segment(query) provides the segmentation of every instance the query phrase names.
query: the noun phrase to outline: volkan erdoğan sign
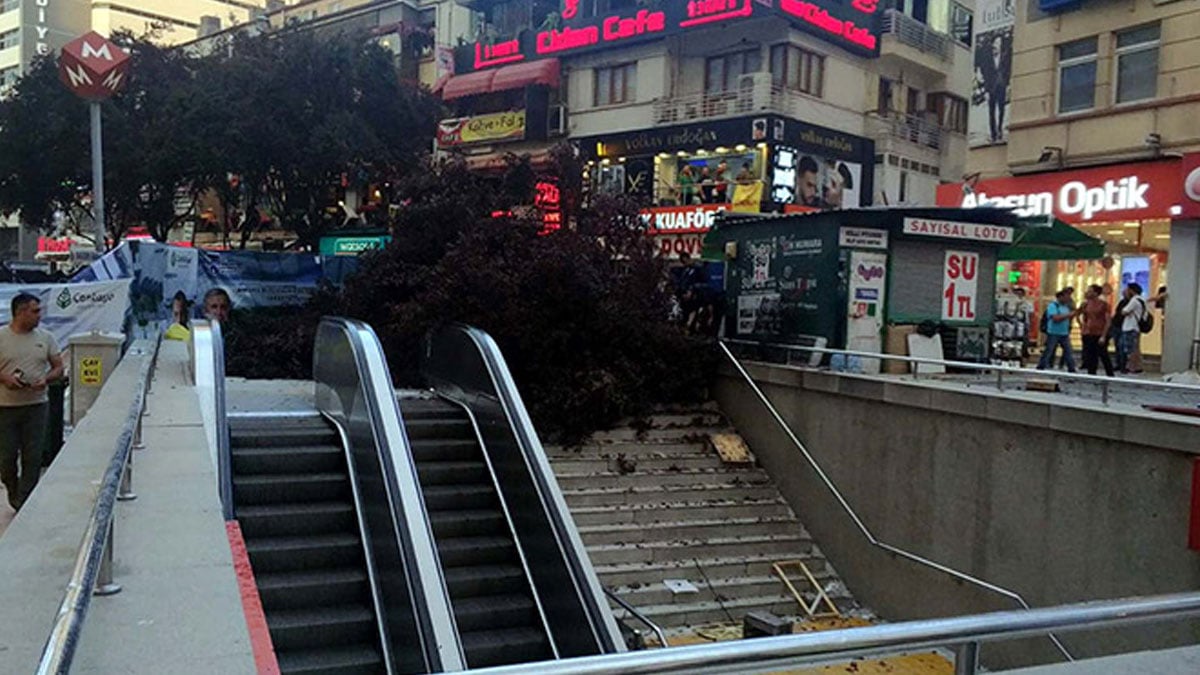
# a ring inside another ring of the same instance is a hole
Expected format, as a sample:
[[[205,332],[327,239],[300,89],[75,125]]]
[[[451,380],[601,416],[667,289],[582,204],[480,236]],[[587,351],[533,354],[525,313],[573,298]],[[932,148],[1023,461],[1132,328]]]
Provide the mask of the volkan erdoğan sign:
[[[82,98],[95,101],[109,98],[119,90],[126,80],[130,63],[130,56],[115,44],[95,32],[90,32],[66,44],[62,49],[59,66],[60,79],[71,91]]]

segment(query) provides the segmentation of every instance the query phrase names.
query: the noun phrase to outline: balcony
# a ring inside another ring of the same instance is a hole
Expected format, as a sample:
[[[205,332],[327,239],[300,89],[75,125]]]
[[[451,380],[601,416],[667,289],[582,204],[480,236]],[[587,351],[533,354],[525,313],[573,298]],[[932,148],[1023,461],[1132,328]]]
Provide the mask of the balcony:
[[[885,62],[891,61],[901,68],[910,68],[916,66],[922,69],[928,77],[944,77],[950,70],[954,56],[953,39],[949,36],[933,29],[921,22],[895,9],[888,9],[883,13],[882,21],[880,59]]]
[[[677,95],[657,99],[653,105],[653,120],[656,125],[685,124],[691,122],[736,117],[759,113],[774,113],[844,130],[853,133],[860,133],[854,127],[846,129],[846,115],[851,113],[816,97],[807,95],[786,87],[773,84],[770,72],[745,74],[736,89],[717,92],[701,92]]]
[[[941,126],[922,115],[893,112],[884,114],[872,113],[867,114],[867,133],[876,143],[876,153],[890,152],[903,155],[932,164],[938,164],[947,138],[945,130]]]

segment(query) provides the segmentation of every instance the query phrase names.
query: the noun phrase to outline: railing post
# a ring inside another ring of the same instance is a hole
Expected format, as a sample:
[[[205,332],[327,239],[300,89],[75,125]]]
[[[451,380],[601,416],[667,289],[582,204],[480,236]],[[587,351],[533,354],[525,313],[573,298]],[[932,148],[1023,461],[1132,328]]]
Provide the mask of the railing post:
[[[116,499],[119,501],[131,501],[136,499],[137,495],[132,490],[132,471],[133,455],[130,454],[124,466],[118,492]]]
[[[104,545],[104,549],[93,593],[98,596],[106,596],[118,593],[122,590],[121,585],[113,582],[113,552],[114,546],[113,523],[110,522]]]
[[[997,380],[996,384],[998,391],[1003,391],[1003,377],[1004,371],[1002,367],[997,369]]]
[[[978,669],[979,653],[979,642],[969,642],[961,645],[956,649],[955,664],[955,675],[975,675]]]
[[[142,421],[144,415],[139,415],[135,430],[134,441],[132,447],[133,450],[144,450],[145,446],[142,439]]]
[[[1107,405],[1109,401],[1109,382],[1106,380],[1101,383],[1102,397],[1102,404]]]

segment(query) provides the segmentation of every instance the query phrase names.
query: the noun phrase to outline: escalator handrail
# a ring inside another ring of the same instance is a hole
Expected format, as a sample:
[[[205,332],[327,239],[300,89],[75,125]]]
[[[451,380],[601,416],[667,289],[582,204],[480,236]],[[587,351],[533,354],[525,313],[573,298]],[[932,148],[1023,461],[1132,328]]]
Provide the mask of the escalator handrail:
[[[405,556],[410,596],[418,606],[415,613],[424,658],[429,672],[448,672],[466,669],[465,653],[456,630],[447,588],[434,541],[431,522],[424,505],[419,480],[382,347],[373,329],[363,322],[337,317],[323,317],[320,324],[334,327],[344,335],[353,351],[357,383],[372,426],[377,450],[398,545]],[[336,384],[324,383],[318,370],[322,346],[319,331],[315,347],[314,376],[318,391],[318,407],[322,408],[321,387],[337,392]],[[336,411],[321,409],[323,413],[336,417]],[[364,538],[364,546],[371,544]]]
[[[201,404],[211,403],[213,407],[214,450],[219,495],[224,519],[228,521],[235,519],[234,505],[232,495],[232,467],[229,430],[226,406],[226,381],[223,333],[219,321],[193,321],[189,337],[192,382],[203,398],[207,395],[208,399]]]
[[[487,376],[492,388],[492,392],[471,392],[494,397],[500,404],[531,475],[541,503],[550,520],[558,548],[567,562],[577,595],[591,620],[591,629],[598,645],[607,652],[624,651],[624,645],[600,584],[561,493],[554,489],[553,474],[540,440],[499,347],[492,337],[484,331],[462,323],[451,323],[443,326],[440,331],[455,331],[466,337],[476,348],[487,370]],[[438,331],[434,330],[427,338],[426,349],[431,350]],[[425,373],[428,378],[439,379],[435,373]],[[447,384],[457,387],[462,386],[447,380]]]

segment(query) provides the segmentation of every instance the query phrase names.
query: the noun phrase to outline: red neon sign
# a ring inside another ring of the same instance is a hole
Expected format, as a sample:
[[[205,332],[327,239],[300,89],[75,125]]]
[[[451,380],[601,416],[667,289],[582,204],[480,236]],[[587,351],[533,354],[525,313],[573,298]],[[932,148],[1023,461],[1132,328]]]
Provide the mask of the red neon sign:
[[[878,0],[853,0],[851,4],[858,11],[868,14],[872,14],[877,10],[878,4]]]
[[[780,0],[780,9],[785,13],[800,19],[831,34],[835,35],[866,49],[875,50],[877,43],[877,37],[871,34],[869,28],[856,26],[852,20],[842,20],[832,16],[825,10],[812,3],[801,0]]]
[[[731,19],[751,16],[753,9],[751,0],[742,0],[742,6],[738,7],[739,0],[693,0],[688,3],[687,8],[688,19],[683,21],[679,25],[684,28],[711,23],[719,22]]]
[[[538,54],[551,54],[589,47],[604,42],[612,42],[665,31],[666,27],[666,17],[664,12],[660,11],[653,12],[643,9],[630,18],[617,15],[604,18],[600,26],[590,26],[579,28],[567,27],[540,32],[536,37],[536,50]]]
[[[562,225],[561,200],[560,188],[554,182],[546,181],[540,181],[535,184],[535,193],[534,204],[542,213],[542,228],[539,234],[547,234],[552,231],[560,229]]]
[[[508,41],[491,45],[485,45],[481,43],[476,43],[474,65],[476,70],[484,68],[522,61],[526,56],[521,53],[519,40],[515,39]]]

